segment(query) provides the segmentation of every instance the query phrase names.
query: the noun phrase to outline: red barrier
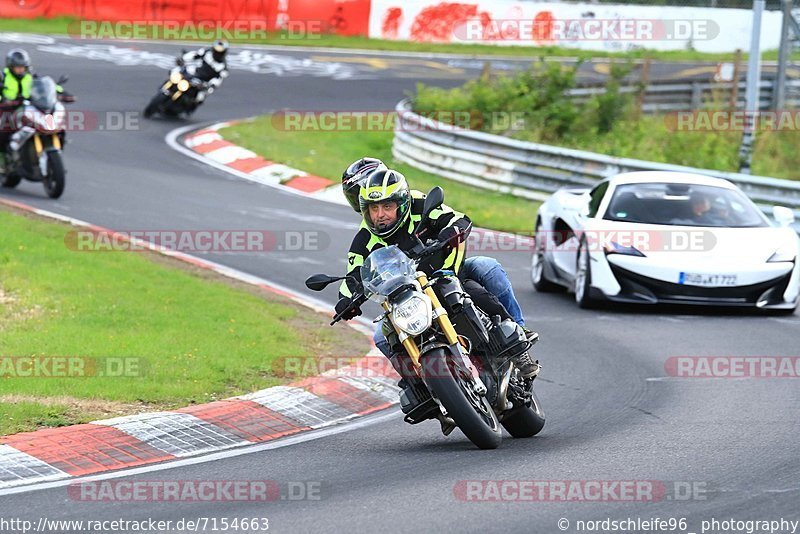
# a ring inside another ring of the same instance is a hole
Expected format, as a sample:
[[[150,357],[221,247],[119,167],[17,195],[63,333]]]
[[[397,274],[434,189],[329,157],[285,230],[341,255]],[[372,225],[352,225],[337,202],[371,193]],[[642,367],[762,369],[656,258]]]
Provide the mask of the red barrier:
[[[40,17],[49,18],[67,16],[85,20],[120,22],[120,21],[157,22],[177,21],[186,22],[216,21],[220,22],[239,21],[265,21],[268,29],[275,30],[289,26],[293,23],[317,22],[323,33],[336,33],[344,35],[368,35],[371,0],[178,0],[171,2],[152,2],[137,0],[28,0],[24,3],[17,0],[0,0],[0,16],[7,18],[31,18]]]

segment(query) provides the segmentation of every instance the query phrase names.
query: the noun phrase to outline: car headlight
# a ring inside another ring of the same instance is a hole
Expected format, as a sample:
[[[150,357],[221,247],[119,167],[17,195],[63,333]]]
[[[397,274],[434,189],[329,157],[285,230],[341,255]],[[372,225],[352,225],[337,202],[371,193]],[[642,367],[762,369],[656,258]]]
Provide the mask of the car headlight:
[[[615,242],[611,241],[604,246],[604,250],[606,254],[619,254],[635,256],[641,257],[645,257],[644,254],[634,247],[630,246],[630,247],[621,245]]]
[[[172,72],[170,75],[170,80],[173,84],[177,84],[181,81],[183,77],[182,77],[181,73],[176,71],[177,72]]]
[[[776,262],[792,262],[796,260],[797,254],[797,248],[790,246],[785,246],[780,248],[774,253],[770,257],[767,262],[771,263]]]
[[[391,312],[393,321],[398,328],[411,335],[418,335],[422,333],[431,325],[432,317],[432,305],[430,300],[427,295],[416,293],[407,299],[394,305]]]
[[[183,79],[178,82],[177,86],[179,91],[185,92],[190,88],[190,84],[187,80]]]

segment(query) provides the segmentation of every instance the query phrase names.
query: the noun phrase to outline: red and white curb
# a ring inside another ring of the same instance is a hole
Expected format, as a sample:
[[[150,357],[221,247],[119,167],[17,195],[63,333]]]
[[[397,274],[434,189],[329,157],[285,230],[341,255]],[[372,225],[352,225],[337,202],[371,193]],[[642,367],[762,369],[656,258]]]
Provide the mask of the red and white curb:
[[[396,376],[390,365],[373,365],[385,359],[374,348],[367,356],[352,365],[284,386],[275,387],[238,397],[176,410],[121,417],[84,424],[0,437],[0,490],[41,482],[54,481],[177,460],[264,442],[345,422],[386,408],[398,402],[398,389],[395,385]],[[257,277],[210,261],[167,249],[82,221],[6,199],[0,199],[1,204],[98,232],[106,232],[118,239],[129,240],[133,244],[284,296],[317,312],[331,313],[330,305]],[[350,323],[353,328],[371,337],[373,330],[366,324]]]
[[[329,179],[313,175],[301,170],[268,160],[251,151],[224,139],[218,131],[242,121],[228,121],[214,124],[198,130],[191,131],[193,127],[179,129],[167,135],[167,143],[173,148],[202,161],[253,182],[264,185],[283,188],[289,191],[316,198],[342,204],[347,204],[338,184]]]

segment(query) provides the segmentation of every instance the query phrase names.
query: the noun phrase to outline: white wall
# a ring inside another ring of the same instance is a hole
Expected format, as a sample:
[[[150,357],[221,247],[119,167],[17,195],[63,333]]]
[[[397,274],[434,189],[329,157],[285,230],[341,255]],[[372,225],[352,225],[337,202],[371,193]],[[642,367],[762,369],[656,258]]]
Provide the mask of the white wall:
[[[620,51],[642,48],[657,50],[686,50],[690,43],[689,35],[694,35],[691,44],[694,49],[703,52],[731,52],[738,48],[749,49],[752,14],[751,10],[627,5],[570,4],[551,2],[521,2],[509,0],[485,0],[461,3],[437,3],[430,0],[372,0],[369,33],[371,37],[402,40],[485,43],[506,46],[520,45],[546,46],[551,45],[598,51]],[[781,12],[765,11],[762,19],[761,42],[762,50],[779,48]],[[546,33],[534,33],[532,21],[544,19],[555,20],[555,25],[567,30],[572,26],[589,36],[575,39],[571,33],[553,34],[554,40],[543,39]],[[512,32],[521,32],[521,37],[485,39],[484,28],[495,29],[501,27],[501,23]],[[619,21],[629,26],[628,38],[620,38]],[[602,25],[616,33],[604,39],[599,33]]]

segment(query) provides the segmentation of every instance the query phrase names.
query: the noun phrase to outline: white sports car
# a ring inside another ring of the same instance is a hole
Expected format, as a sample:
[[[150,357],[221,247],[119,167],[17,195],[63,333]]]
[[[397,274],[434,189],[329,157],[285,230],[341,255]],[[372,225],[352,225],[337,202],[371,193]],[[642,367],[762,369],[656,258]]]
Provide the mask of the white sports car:
[[[563,188],[542,204],[537,214],[531,276],[534,287],[539,291],[553,290],[561,286],[574,290],[576,302],[583,308],[598,300],[635,303],[667,303],[755,307],[791,311],[797,308],[800,288],[800,239],[793,228],[794,214],[789,208],[777,206],[773,208],[775,226],[739,188],[727,180],[692,174],[660,171],[622,173],[604,180],[592,188]]]

